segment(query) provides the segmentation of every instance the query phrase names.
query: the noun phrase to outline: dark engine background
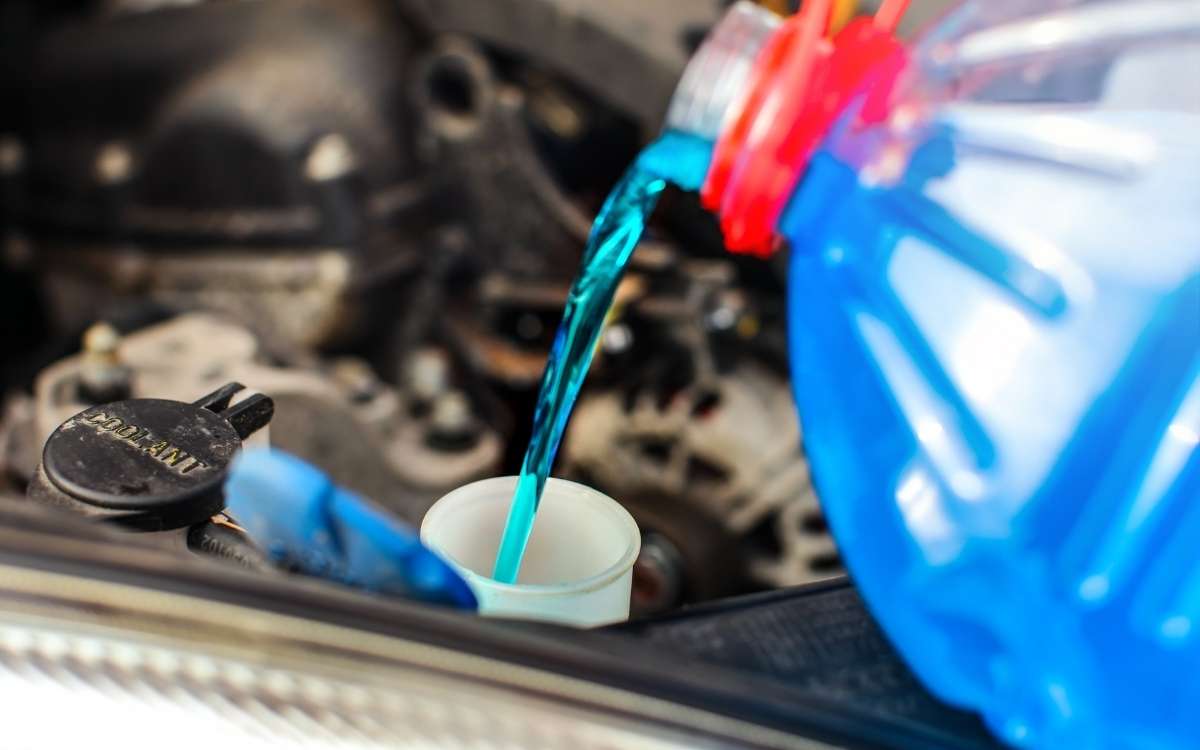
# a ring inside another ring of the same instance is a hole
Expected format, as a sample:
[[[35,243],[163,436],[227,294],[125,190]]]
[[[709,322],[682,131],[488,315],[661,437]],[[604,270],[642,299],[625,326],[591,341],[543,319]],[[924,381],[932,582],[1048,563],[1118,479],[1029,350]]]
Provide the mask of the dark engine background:
[[[4,3],[0,179],[4,412],[0,421],[0,475],[11,492],[24,493],[48,434],[68,416],[117,394],[191,400],[230,379],[271,395],[277,404],[270,439],[415,523],[439,495],[474,478],[516,471],[527,439],[534,391],[595,208],[639,147],[654,135],[683,64],[723,6],[708,0],[511,0],[115,2]],[[806,470],[784,365],[782,258],[772,266],[725,255],[714,224],[687,194],[665,200],[623,286],[554,473],[590,482],[627,506],[644,529],[643,553],[636,569],[635,608],[646,613],[733,593],[805,582],[841,572]]]

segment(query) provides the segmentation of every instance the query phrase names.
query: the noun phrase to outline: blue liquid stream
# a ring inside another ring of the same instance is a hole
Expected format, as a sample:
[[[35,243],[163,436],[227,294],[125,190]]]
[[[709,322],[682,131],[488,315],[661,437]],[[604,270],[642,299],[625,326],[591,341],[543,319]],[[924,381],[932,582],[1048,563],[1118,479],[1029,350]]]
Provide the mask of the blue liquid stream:
[[[583,256],[579,272],[572,285],[541,382],[531,438],[523,463],[496,559],[493,578],[502,583],[515,583],[535,518],[536,511],[569,416],[587,371],[616,289],[648,219],[668,182],[687,190],[698,190],[704,179],[711,156],[712,143],[680,133],[668,132],[646,148],[612,191],[595,220]]]

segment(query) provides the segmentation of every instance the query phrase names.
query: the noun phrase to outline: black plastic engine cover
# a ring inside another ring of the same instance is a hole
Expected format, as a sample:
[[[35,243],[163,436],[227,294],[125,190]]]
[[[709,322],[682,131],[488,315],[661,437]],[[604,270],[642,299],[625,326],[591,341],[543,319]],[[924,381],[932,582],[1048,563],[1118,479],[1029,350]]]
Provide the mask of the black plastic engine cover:
[[[927,692],[893,648],[848,579],[842,578],[812,585],[720,601],[657,618],[641,620],[611,629],[638,637],[661,652],[761,677],[763,693],[807,695],[846,710],[847,714],[867,717],[848,728],[848,733],[888,747],[1002,748],[986,731],[977,716],[946,705]]]

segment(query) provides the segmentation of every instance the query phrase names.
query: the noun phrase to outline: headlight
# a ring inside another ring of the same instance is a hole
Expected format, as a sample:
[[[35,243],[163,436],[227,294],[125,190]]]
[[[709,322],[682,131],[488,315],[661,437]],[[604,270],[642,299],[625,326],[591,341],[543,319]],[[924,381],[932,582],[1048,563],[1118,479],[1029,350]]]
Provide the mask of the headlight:
[[[704,712],[561,675],[362,630],[167,592],[0,564],[0,694],[6,697],[0,744],[6,748],[79,748],[99,746],[134,749],[299,747],[332,748],[480,748],[597,750],[795,745],[797,739]]]

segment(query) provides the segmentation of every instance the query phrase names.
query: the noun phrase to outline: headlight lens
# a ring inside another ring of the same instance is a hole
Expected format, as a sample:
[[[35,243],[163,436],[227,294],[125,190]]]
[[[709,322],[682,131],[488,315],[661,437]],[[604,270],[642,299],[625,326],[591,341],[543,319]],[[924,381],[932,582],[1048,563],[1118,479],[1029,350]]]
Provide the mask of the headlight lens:
[[[798,739],[706,712],[558,674],[367,631],[163,591],[0,565],[0,695],[8,697],[0,745],[16,748],[118,746],[123,749],[307,747],[316,748],[510,748],[524,750],[601,750],[794,745]]]

